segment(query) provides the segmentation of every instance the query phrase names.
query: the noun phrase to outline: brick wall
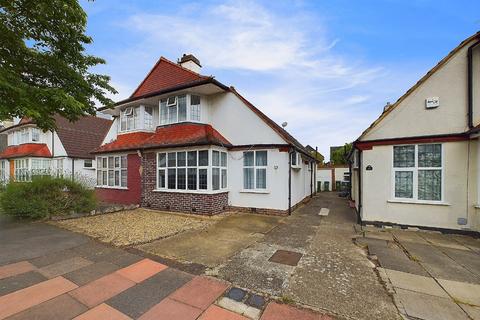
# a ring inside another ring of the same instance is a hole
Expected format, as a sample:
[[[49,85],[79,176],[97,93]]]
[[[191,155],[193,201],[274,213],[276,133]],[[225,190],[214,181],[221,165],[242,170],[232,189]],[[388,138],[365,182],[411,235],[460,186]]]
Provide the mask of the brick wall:
[[[141,165],[140,157],[136,154],[129,154],[127,157],[127,185],[128,189],[124,189],[102,188],[97,187],[95,190],[97,196],[100,201],[108,203],[131,204],[141,204],[141,184],[140,163]]]
[[[144,207],[161,210],[183,212],[202,214],[216,214],[225,210],[228,206],[228,192],[212,194],[202,194],[179,192],[164,192],[154,191],[156,187],[156,179],[157,175],[156,168],[156,153],[145,153],[142,160],[143,174],[141,204]]]

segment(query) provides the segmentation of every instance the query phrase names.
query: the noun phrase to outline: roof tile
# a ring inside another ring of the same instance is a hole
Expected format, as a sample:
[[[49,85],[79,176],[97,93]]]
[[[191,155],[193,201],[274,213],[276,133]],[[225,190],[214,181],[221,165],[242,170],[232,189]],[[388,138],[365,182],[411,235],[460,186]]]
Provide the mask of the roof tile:
[[[46,144],[32,143],[25,144],[17,145],[8,147],[0,154],[0,158],[5,159],[30,156],[33,157],[50,157],[52,156],[47,145]]]

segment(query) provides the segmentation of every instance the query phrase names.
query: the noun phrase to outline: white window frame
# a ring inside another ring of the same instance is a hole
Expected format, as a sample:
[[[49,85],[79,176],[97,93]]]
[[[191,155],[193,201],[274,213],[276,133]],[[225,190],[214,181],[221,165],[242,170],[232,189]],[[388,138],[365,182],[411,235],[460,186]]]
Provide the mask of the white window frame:
[[[414,144],[414,167],[394,167],[394,147],[408,146],[412,146],[412,144],[394,145],[392,148],[392,166],[391,187],[392,185],[391,197],[393,201],[402,202],[409,202],[431,204],[445,204],[445,196],[444,192],[445,188],[445,158],[444,143],[423,143],[421,144]],[[418,199],[418,172],[422,170],[437,170],[441,171],[441,185],[440,200],[426,200]],[[441,167],[418,167],[418,145],[441,145]],[[399,171],[408,172],[413,172],[413,181],[412,186],[413,190],[412,194],[412,198],[406,198],[396,197],[395,192],[395,172],[401,172]]]
[[[171,96],[163,98],[159,101],[159,116],[158,123],[162,126],[177,123],[190,122],[201,123],[202,119],[202,96],[195,94],[179,94],[177,95]],[[186,111],[186,116],[184,120],[180,120],[180,108],[179,99],[184,96],[185,97]],[[198,96],[200,100],[200,104],[193,105],[191,104],[192,96]],[[176,116],[175,121],[171,120],[171,107],[176,107]],[[166,112],[162,114],[162,103],[165,103]],[[198,117],[196,116],[193,120],[193,114],[198,115]],[[170,99],[175,99],[169,102]]]
[[[112,155],[96,156],[96,186],[100,188],[124,189],[128,189],[128,156],[125,154],[116,154]],[[122,183],[122,176],[125,172],[125,183]],[[119,177],[117,185],[115,179],[117,172]],[[101,176],[101,184],[100,180],[99,173]],[[126,166],[122,166],[123,163]]]
[[[7,181],[7,170],[9,169],[7,163],[9,162],[6,160],[0,160],[0,184],[5,184]]]
[[[267,192],[269,187],[268,182],[268,169],[269,155],[268,150],[254,150],[250,151],[244,151],[243,153],[242,162],[247,153],[254,153],[253,161],[253,165],[247,165],[243,161],[242,165],[242,192]],[[265,174],[265,188],[257,188],[257,169],[265,169],[266,173]],[[253,188],[248,188],[250,189],[245,188],[245,169],[253,169]],[[260,166],[256,164],[257,152],[266,152],[267,156],[267,164],[264,166]]]
[[[17,181],[30,181],[30,176],[29,172],[30,168],[30,163],[29,158],[21,158],[19,159],[15,159],[14,162],[14,180]]]
[[[188,117],[189,121],[194,122],[201,122],[202,118],[202,107],[201,109],[202,101],[202,97],[199,95],[193,94],[189,94],[188,97]],[[199,104],[192,104],[192,96],[197,96],[199,99]],[[198,120],[197,117],[194,120],[193,115],[198,115]]]
[[[209,149],[187,149],[183,150],[171,150],[158,152],[156,156],[157,177],[156,190],[161,191],[187,192],[194,193],[201,193],[208,192],[210,189],[209,177],[211,176],[210,171],[211,157],[211,153]],[[188,169],[196,169],[196,184],[195,189],[189,189],[188,178]],[[185,189],[178,189],[178,169],[185,169]],[[175,169],[175,188],[168,188],[168,169]],[[206,189],[200,189],[200,170],[207,170],[207,185]],[[200,165],[199,160],[199,153],[202,151],[207,151],[208,159],[207,165]],[[188,152],[196,152],[196,165],[194,166],[188,164]],[[185,153],[185,166],[178,166],[178,153]],[[168,154],[172,154],[175,153],[175,166],[170,166],[168,162]],[[160,186],[160,172],[163,172],[165,179],[165,186]],[[160,162],[159,160],[161,156],[165,156],[166,161],[165,166],[160,166]]]
[[[41,130],[37,128],[33,127],[32,129],[31,127],[31,142],[40,142],[41,136]],[[36,135],[37,139],[34,138]]]
[[[83,162],[83,168],[86,169],[93,169],[95,168],[93,159],[84,159]],[[91,163],[89,164],[91,165],[87,165],[87,162]]]
[[[301,166],[302,161],[300,153],[297,151],[295,150],[290,153],[291,161],[291,167],[295,169],[299,169],[303,166]],[[295,165],[293,162],[295,159]]]
[[[227,152],[214,149],[212,149],[211,154],[211,165],[212,169],[211,180],[212,190],[215,191],[227,189],[228,183],[228,169],[227,171],[228,163],[228,154]],[[219,180],[218,189],[214,189],[214,179],[213,170],[218,170],[219,173],[218,178]],[[218,153],[218,164],[214,164],[214,153]],[[225,175],[225,184],[223,184],[223,180],[222,178],[224,173]],[[222,158],[226,159],[223,163]]]

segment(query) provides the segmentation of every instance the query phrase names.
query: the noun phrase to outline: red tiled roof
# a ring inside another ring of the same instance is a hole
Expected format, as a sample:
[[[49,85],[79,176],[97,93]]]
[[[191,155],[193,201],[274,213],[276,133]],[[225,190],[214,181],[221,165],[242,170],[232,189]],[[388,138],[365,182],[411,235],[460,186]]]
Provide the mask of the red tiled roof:
[[[131,98],[142,96],[146,94],[159,91],[167,88],[200,80],[210,78],[198,74],[179,65],[163,57],[161,57],[145,78],[131,95]]]
[[[139,132],[119,135],[115,141],[104,145],[97,149],[92,153],[102,153],[126,150],[150,148],[156,148],[192,145],[218,145],[231,146],[231,143],[210,125],[204,124],[182,123],[171,125],[157,128],[156,133],[149,133]]]
[[[8,147],[0,154],[0,158],[6,159],[30,156],[33,157],[50,157],[52,156],[47,145],[46,144],[30,143],[18,145]]]

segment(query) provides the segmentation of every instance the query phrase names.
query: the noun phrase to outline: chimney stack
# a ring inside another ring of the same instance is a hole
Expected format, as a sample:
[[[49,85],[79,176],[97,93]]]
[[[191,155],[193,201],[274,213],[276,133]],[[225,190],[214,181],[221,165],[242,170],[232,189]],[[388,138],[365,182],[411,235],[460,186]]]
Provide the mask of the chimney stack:
[[[193,55],[191,54],[183,54],[183,55],[179,60],[178,58],[178,63],[179,65],[196,73],[200,73],[201,67],[202,67],[199,60]]]

